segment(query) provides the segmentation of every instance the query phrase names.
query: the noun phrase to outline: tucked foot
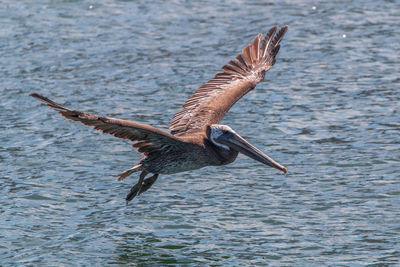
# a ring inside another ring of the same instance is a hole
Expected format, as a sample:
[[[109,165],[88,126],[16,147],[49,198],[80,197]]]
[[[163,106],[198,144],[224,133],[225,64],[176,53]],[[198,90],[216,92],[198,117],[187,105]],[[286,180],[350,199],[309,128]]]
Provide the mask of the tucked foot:
[[[143,182],[143,184],[138,193],[138,195],[139,195],[147,191],[154,183],[157,179],[159,174],[154,174],[154,175],[150,177],[145,179]]]
[[[130,192],[126,197],[126,204],[128,204],[134,197],[138,195],[138,193],[142,187],[143,183],[143,181],[145,177],[148,173],[148,172],[144,170],[140,175],[138,182],[131,188]]]
[[[132,199],[138,195],[138,193],[142,187],[142,183],[138,183],[134,185],[131,189],[129,193],[126,197],[126,204],[128,204]]]

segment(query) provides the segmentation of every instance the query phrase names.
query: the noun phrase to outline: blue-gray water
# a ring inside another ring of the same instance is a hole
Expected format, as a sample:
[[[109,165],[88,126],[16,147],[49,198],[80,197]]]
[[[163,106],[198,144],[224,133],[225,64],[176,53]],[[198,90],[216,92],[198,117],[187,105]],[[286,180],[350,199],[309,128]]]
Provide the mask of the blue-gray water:
[[[70,265],[193,266],[392,266],[399,264],[400,252],[400,77],[400,1],[301,1],[203,2],[170,1],[161,4],[157,1],[49,1],[25,1],[3,1],[0,8],[0,75],[1,79],[0,132],[0,265],[66,266]],[[283,42],[276,64],[267,74],[265,81],[235,105],[222,121],[289,169],[287,176],[241,155],[229,166],[208,168],[172,175],[162,175],[150,190],[126,206],[124,198],[138,175],[117,183],[115,174],[133,165],[140,156],[129,143],[65,119],[29,96],[30,92],[39,92],[69,107],[150,124],[166,130],[173,115],[196,88],[209,79],[260,32],[264,33],[274,24],[288,24],[290,28]]]

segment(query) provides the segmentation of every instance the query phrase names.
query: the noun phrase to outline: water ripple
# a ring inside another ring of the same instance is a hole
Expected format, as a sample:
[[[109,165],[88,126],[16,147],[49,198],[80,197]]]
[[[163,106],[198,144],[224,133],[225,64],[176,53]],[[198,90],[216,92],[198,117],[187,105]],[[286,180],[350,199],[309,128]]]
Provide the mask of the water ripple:
[[[398,238],[400,210],[399,157],[399,104],[400,100],[399,57],[400,49],[398,3],[394,1],[338,1],[311,3],[306,1],[267,3],[260,1],[181,2],[129,1],[100,2],[43,0],[33,3],[25,1],[6,2],[0,14],[2,28],[0,47],[2,86],[0,114],[0,166],[2,177],[0,192],[0,262],[5,265],[100,265],[181,266],[395,266],[400,258]],[[235,163],[225,167],[211,167],[191,172],[160,177],[153,188],[127,206],[123,200],[135,177],[119,183],[114,175],[132,164],[140,157],[127,142],[99,134],[81,125],[66,120],[29,97],[29,93],[36,91],[74,108],[151,124],[166,129],[173,115],[192,92],[215,73],[259,32],[264,32],[273,24],[289,24],[290,29],[283,42],[277,63],[267,74],[265,81],[232,108],[223,121],[288,168],[290,173],[283,175],[241,155]]]

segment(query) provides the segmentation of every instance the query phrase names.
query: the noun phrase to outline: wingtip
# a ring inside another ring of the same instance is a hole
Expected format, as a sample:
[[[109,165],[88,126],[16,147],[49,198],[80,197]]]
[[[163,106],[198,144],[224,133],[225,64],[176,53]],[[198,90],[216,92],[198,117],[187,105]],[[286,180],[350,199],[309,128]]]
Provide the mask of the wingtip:
[[[54,102],[52,101],[46,97],[40,94],[33,92],[35,93],[30,93],[29,96],[33,97],[48,104]]]
[[[274,31],[276,31],[277,27],[277,25],[273,25],[270,29],[269,32]]]
[[[50,102],[52,101],[42,95],[34,92],[35,93],[30,93],[29,96],[33,97],[45,102]]]
[[[285,33],[286,33],[289,27],[288,25],[285,25],[281,27],[280,31],[284,32]]]
[[[39,94],[34,92],[35,93],[30,93],[29,96],[37,98],[41,97],[40,96]]]
[[[72,111],[71,110],[66,108],[61,105],[56,103],[50,99],[40,94],[36,93],[30,93],[29,96],[31,96],[39,100],[44,103],[48,106],[55,109],[60,112],[64,117],[66,114],[62,112]]]
[[[288,25],[283,25],[282,28],[281,26],[275,36],[278,35],[284,35],[287,31],[289,27]],[[267,35],[267,36],[271,36],[274,35],[278,28],[277,25],[273,25],[275,26],[271,27]]]

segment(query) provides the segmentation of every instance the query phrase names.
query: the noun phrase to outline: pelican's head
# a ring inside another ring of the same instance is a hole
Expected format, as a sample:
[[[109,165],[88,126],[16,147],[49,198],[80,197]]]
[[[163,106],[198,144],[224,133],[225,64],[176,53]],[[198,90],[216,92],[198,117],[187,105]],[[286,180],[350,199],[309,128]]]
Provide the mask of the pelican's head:
[[[209,126],[209,137],[212,143],[217,146],[227,150],[231,149],[244,154],[249,157],[254,159],[260,162],[275,168],[287,174],[287,169],[253,146],[228,126],[224,125],[213,124]]]

